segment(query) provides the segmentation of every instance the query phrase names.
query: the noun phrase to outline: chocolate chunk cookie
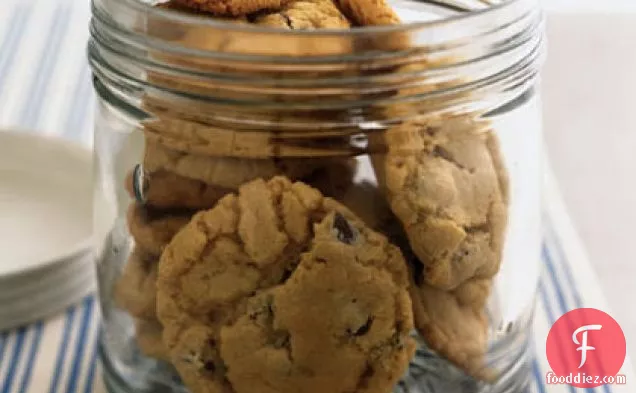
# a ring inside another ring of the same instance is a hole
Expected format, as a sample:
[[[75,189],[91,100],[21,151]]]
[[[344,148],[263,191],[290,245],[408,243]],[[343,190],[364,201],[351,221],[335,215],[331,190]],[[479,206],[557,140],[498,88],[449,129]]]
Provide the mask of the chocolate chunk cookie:
[[[495,136],[488,127],[469,116],[450,116],[432,116],[407,122],[387,131],[384,137],[388,151],[374,160],[380,182],[384,187],[392,210],[402,223],[415,253],[425,266],[423,279],[428,285],[445,290],[452,290],[472,278],[491,278],[498,272],[501,261],[507,218],[507,178],[494,142]]]
[[[163,338],[173,363],[192,393],[207,392],[385,392],[402,376],[414,351],[414,344],[409,334],[413,327],[411,302],[408,293],[408,272],[401,252],[384,237],[368,228],[345,207],[303,183],[293,183],[281,176],[268,181],[256,180],[241,186],[237,195],[231,194],[221,199],[214,208],[198,213],[171,241],[162,256],[159,267],[158,292],[158,316],[165,330]]]
[[[351,27],[351,23],[336,6],[332,0],[298,0],[290,2],[280,9],[270,12],[254,15],[251,22],[258,26],[289,30],[343,30]],[[313,37],[308,35],[304,36],[287,34],[284,36],[264,38],[262,44],[269,47],[264,51],[273,55],[292,56],[333,56],[351,53],[353,41],[350,37],[340,34],[327,34]],[[292,73],[286,72],[280,75],[281,78],[289,78],[300,77],[305,78],[320,77],[327,78],[331,75],[330,71],[318,71],[311,73],[296,71]],[[279,97],[283,101],[287,100],[292,102],[296,99],[306,99],[299,94],[294,97]],[[341,69],[333,68],[340,75],[349,67],[343,63]]]
[[[205,111],[200,114],[189,113],[185,108],[172,107],[168,108],[161,102],[148,97],[144,103],[147,109],[155,115],[154,119],[145,120],[143,130],[151,152],[162,147],[169,150],[206,156],[223,157],[234,157],[244,159],[261,159],[273,156],[277,151],[271,140],[271,133],[263,132],[252,132],[245,130],[222,128],[215,125],[215,120],[205,116]],[[268,112],[262,120],[273,121],[276,117]]]
[[[345,29],[350,27],[350,23],[347,19],[336,6],[332,0],[298,0],[290,2],[280,9],[275,12],[254,17],[254,23],[257,25],[289,29],[294,30],[321,29]]]
[[[285,175],[290,178],[307,182],[329,196],[337,197],[343,194],[353,181],[358,163],[354,158],[327,157],[317,158],[285,158],[249,159],[234,157],[217,157],[195,154],[188,154],[168,148],[162,145],[147,141],[143,168],[145,173],[141,181],[131,173],[127,181],[129,193],[139,199],[141,190],[143,199],[152,206],[162,207],[181,206],[189,208],[206,208],[230,191],[236,190],[241,185],[254,179],[261,178],[266,180],[278,175]]]
[[[300,163],[299,158],[315,167],[317,158],[338,157],[347,157],[364,152],[364,150],[351,145],[347,134],[360,131],[351,127],[338,129],[336,135],[326,135],[325,129],[319,130],[311,129],[320,120],[327,121],[343,113],[329,112],[296,112],[273,110],[263,113],[255,110],[243,114],[238,112],[228,116],[249,116],[249,120],[228,124],[220,124],[206,113],[194,114],[176,107],[166,108],[161,102],[148,98],[143,102],[148,110],[156,117],[144,121],[143,133],[153,149],[158,146],[182,153],[216,157],[232,157],[249,160],[262,160],[276,157],[283,162]],[[256,124],[264,129],[258,131],[250,130]],[[307,137],[308,133],[313,133],[311,137]]]
[[[134,203],[129,206],[127,216],[129,232],[135,241],[137,247],[145,253],[157,256],[161,255],[164,248],[178,231],[191,220],[192,212],[185,210],[160,210],[144,206],[139,203]]]
[[[144,158],[143,167],[149,172],[167,171],[189,179],[197,180],[216,187],[228,189],[237,189],[243,184],[252,180],[260,178],[268,179],[278,175],[284,175],[292,179],[297,179],[309,175],[324,164],[320,159],[311,160],[303,159],[246,159],[234,157],[217,157],[195,154],[189,154],[181,151],[173,150],[161,145],[147,141]]]
[[[119,280],[115,283],[114,298],[117,305],[128,312],[133,316],[144,319],[156,319],[156,283],[157,277],[158,257],[152,255],[146,254],[138,248],[135,248],[131,254]]]
[[[347,37],[320,37],[315,39],[311,38],[281,37],[269,34],[250,34],[247,40],[245,34],[228,31],[217,30],[212,34],[205,34],[206,29],[198,29],[194,27],[188,27],[188,33],[184,35],[181,41],[188,45],[192,44],[202,49],[236,53],[271,55],[333,55],[345,53],[350,50],[351,39]],[[350,21],[345,17],[331,0],[260,0],[261,4],[278,2],[279,6],[263,7],[257,10],[241,14],[216,13],[213,19],[225,22],[247,24],[265,27],[294,30],[321,29],[348,29],[351,25]],[[183,11],[189,9],[183,6],[184,1],[189,2],[193,0],[172,0],[172,6],[166,7],[176,11]],[[201,9],[190,8],[190,12],[199,13]],[[191,30],[195,35],[190,34]]]
[[[137,345],[143,354],[150,357],[167,362],[171,361],[170,360],[168,353],[163,343],[162,338],[163,327],[161,325],[157,320],[151,320],[137,319],[135,322],[135,337]]]
[[[470,375],[480,380],[493,381],[496,376],[493,370],[487,369],[484,361],[488,345],[488,322],[485,307],[492,285],[492,279],[473,279],[464,283],[452,291],[444,291],[425,284],[413,285],[411,289],[416,327],[430,348]]]

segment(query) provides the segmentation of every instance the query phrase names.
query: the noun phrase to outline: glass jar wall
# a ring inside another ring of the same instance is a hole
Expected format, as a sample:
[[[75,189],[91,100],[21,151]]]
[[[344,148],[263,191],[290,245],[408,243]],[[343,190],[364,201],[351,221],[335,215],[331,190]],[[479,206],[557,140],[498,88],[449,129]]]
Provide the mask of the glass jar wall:
[[[94,0],[89,56],[99,101],[95,127],[96,191],[118,213],[97,265],[104,328],[100,347],[106,382],[110,392],[322,392],[519,392],[528,381],[532,314],[539,273],[541,120],[536,80],[542,52],[542,18],[534,0],[512,0],[483,9],[483,1],[452,6],[399,2],[394,4],[403,20],[416,21],[394,26],[285,31],[258,24],[261,14],[244,23],[229,23],[130,0]]]

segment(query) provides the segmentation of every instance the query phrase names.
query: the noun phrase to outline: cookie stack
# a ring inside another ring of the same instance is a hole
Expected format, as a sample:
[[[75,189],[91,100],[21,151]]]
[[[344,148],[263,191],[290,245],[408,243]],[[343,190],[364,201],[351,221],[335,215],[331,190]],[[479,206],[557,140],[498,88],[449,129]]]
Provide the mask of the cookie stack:
[[[488,380],[493,377],[491,371],[484,369],[483,359],[487,346],[488,321],[486,313],[486,305],[494,279],[500,268],[507,218],[508,182],[496,136],[488,123],[467,115],[448,114],[425,116],[390,129],[382,136],[389,152],[375,159],[375,168],[392,211],[400,221],[408,239],[414,283],[411,288],[417,328],[432,348],[473,376]]]
[[[360,162],[352,157],[360,153],[343,137],[325,138],[328,143],[282,142],[270,132],[251,132],[218,126],[205,109],[194,115],[169,104],[164,98],[148,95],[142,104],[154,117],[141,125],[145,138],[144,161],[129,173],[124,184],[131,198],[127,219],[135,247],[115,287],[116,304],[135,318],[137,343],[145,355],[171,363],[192,393],[215,392],[388,392],[406,371],[416,348],[411,332],[416,329],[432,349],[477,379],[491,379],[482,362],[487,346],[486,301],[500,264],[506,224],[507,180],[493,130],[473,115],[422,113],[369,138],[370,147],[384,152],[371,160],[379,184],[370,190],[353,182]],[[241,23],[290,29],[342,28],[400,23],[395,13],[384,2],[357,0],[272,0],[250,1],[174,0],[161,6],[180,12],[196,12]],[[149,74],[150,79],[199,91],[214,86]],[[217,37],[187,34],[177,40],[208,40],[211,51],[229,43]],[[294,123],[289,117],[265,113],[257,119],[263,124]],[[310,114],[293,114],[307,121],[321,122]],[[386,213],[376,210],[384,202]]]
[[[116,285],[114,293],[116,304],[135,318],[137,343],[141,351],[148,356],[163,360],[169,360],[168,356],[163,347],[161,336],[162,328],[157,318],[156,309],[156,284],[159,260],[164,248],[178,231],[189,222],[190,215],[185,212],[176,213],[156,209],[134,201],[129,207],[127,218],[129,231],[134,240],[135,246]]]
[[[303,175],[306,183],[315,185],[327,195],[342,195],[352,183],[355,172],[355,159],[327,160],[322,167],[302,166],[286,166],[290,163],[273,162],[269,160],[252,160],[216,157],[177,151],[147,140],[143,165],[139,165],[130,172],[126,178],[125,185],[132,200],[127,213],[128,230],[134,240],[135,246],[118,282],[115,292],[117,305],[136,318],[138,345],[144,354],[163,360],[169,359],[161,340],[162,327],[157,319],[156,306],[156,283],[159,260],[165,248],[179,231],[190,222],[196,212],[214,207],[226,195],[237,191],[243,185],[255,179],[268,179],[281,174],[293,179]]]

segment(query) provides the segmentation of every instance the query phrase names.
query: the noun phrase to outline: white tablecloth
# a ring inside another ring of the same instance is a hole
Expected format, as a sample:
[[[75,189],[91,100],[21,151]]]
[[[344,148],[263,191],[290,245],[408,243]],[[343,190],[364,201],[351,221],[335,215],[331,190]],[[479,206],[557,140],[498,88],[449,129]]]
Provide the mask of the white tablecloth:
[[[87,1],[59,0],[40,0],[26,1],[2,0],[3,5],[0,9],[0,127],[21,127],[27,132],[42,132],[76,140],[87,145],[92,143],[91,131],[92,111],[95,102],[85,55],[89,9]],[[33,393],[103,393],[99,364],[96,360],[96,342],[99,320],[99,311],[94,297],[90,296],[61,314],[27,326],[0,334],[0,393],[28,392]],[[544,377],[549,368],[545,354],[545,341],[549,327],[560,316],[572,308],[593,307],[609,312],[591,266],[568,218],[551,175],[547,172],[545,192],[545,239],[542,264],[543,270],[535,322],[536,359],[533,363],[534,379],[530,392],[572,392],[576,389],[565,386],[544,386]],[[586,390],[590,392],[634,392],[632,367],[628,358],[622,370],[629,383],[625,386],[606,386]]]

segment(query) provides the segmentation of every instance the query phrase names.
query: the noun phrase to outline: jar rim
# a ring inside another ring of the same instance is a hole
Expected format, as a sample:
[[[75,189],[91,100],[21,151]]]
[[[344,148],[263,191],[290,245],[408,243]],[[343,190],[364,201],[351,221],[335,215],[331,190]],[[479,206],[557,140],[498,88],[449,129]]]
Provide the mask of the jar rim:
[[[496,92],[514,94],[533,82],[543,51],[543,13],[537,5],[540,0],[504,0],[489,8],[439,20],[345,30],[300,31],[220,22],[211,18],[187,15],[142,3],[138,0],[92,0],[93,14],[88,52],[90,64],[97,78],[122,97],[131,94],[144,95],[150,89],[159,93],[197,102],[230,103],[248,108],[281,107],[291,110],[314,108],[358,108],[412,101],[443,102],[442,98],[484,95],[494,97]],[[210,46],[206,40],[182,39],[195,32],[191,37],[215,37]],[[438,4],[443,0],[431,0],[430,5]],[[273,101],[272,96],[288,98]],[[273,38],[277,45],[267,45]],[[399,97],[393,97],[396,91],[402,92]],[[491,0],[469,0],[485,3]]]
[[[228,23],[217,19],[199,15],[174,12],[168,9],[154,6],[138,0],[110,0],[126,8],[145,13],[157,17],[168,19],[194,27],[198,26],[221,29],[232,32],[275,34],[287,36],[312,36],[316,37],[343,36],[377,35],[384,34],[409,33],[419,30],[429,29],[451,25],[476,23],[488,18],[494,18],[499,21],[499,15],[517,15],[539,4],[539,0],[503,0],[494,2],[490,0],[475,0],[487,7],[471,10],[464,9],[465,12],[439,19],[424,21],[408,22],[392,25],[370,26],[355,26],[350,28],[303,30],[290,30],[277,27]],[[446,7],[453,6],[442,1],[432,1],[431,3],[438,6]],[[92,6],[95,7],[95,0],[91,0]]]

